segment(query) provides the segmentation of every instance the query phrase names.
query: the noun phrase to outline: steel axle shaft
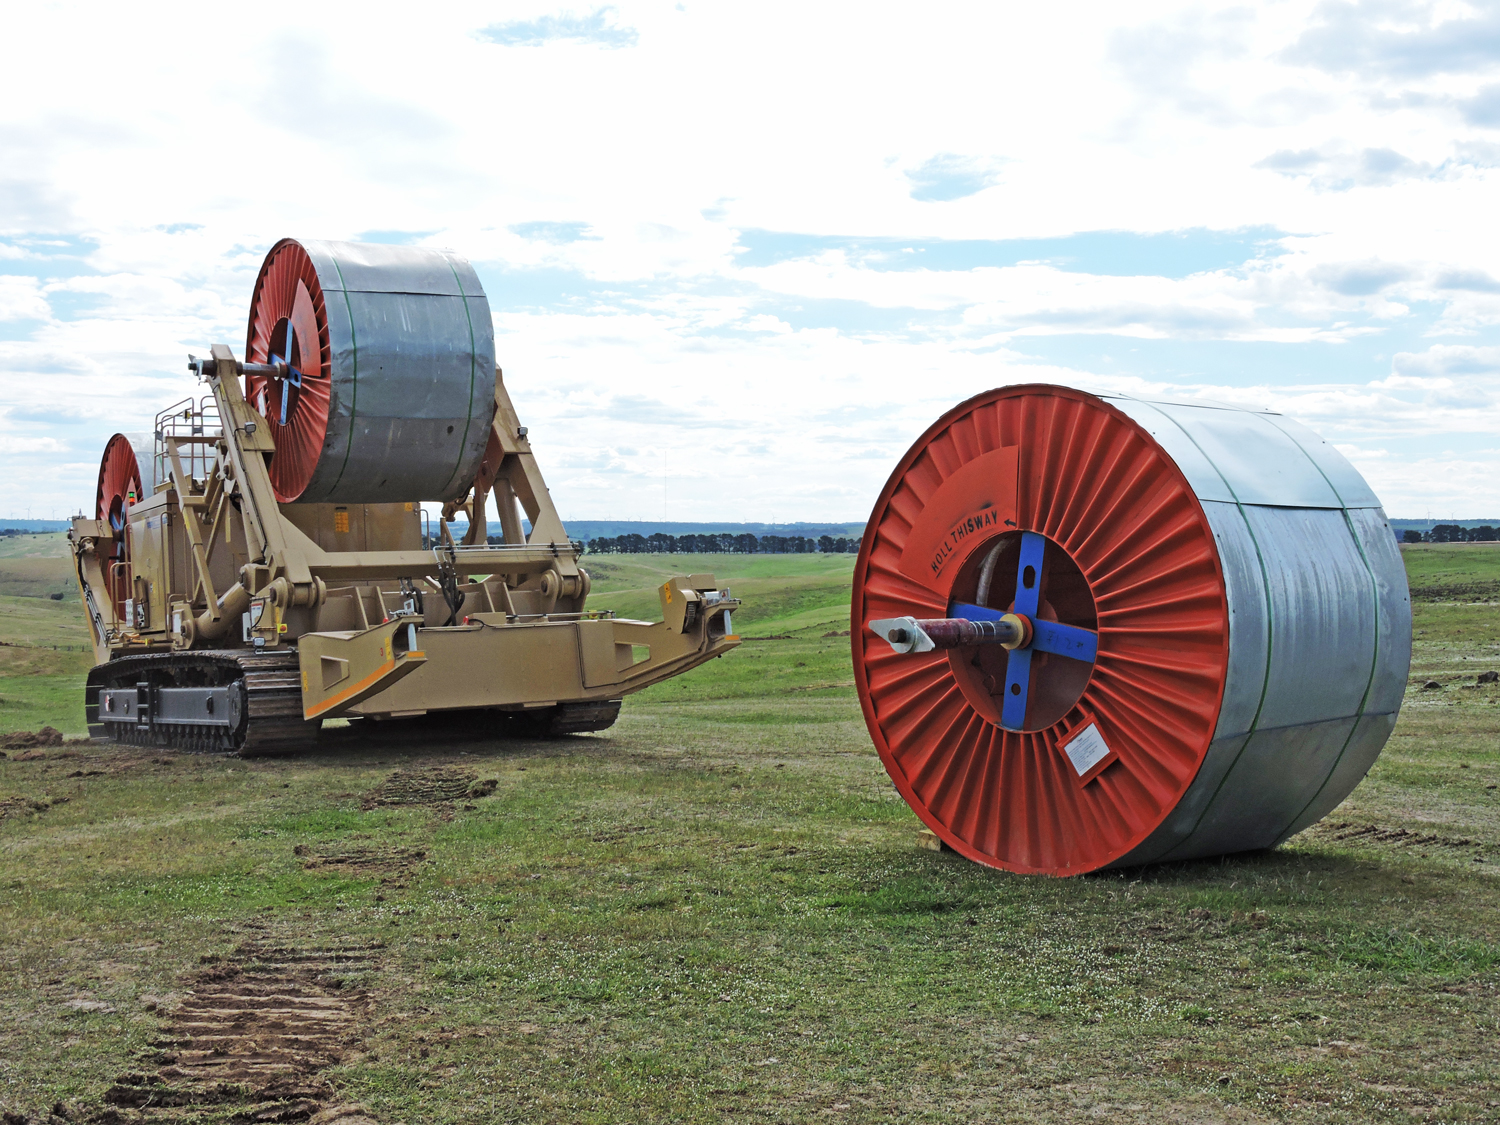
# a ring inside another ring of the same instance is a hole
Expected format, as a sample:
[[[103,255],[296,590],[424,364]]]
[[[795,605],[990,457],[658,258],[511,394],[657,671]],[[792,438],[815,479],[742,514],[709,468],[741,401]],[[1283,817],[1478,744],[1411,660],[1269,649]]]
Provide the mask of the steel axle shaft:
[[[871,628],[898,652],[904,653],[951,649],[966,645],[985,644],[998,644],[1010,649],[1024,648],[1031,641],[1033,630],[1029,619],[1015,614],[1005,614],[993,620],[970,620],[961,618],[921,619],[907,617],[871,622]]]

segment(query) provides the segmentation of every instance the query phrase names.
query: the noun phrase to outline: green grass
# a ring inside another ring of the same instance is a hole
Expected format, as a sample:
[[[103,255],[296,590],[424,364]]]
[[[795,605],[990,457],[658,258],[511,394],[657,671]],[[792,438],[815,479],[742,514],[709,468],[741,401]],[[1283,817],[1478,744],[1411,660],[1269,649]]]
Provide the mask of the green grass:
[[[51,724],[67,734],[82,735],[85,731],[82,697],[82,679],[93,662],[84,614],[75,595],[61,601],[30,597],[0,596],[0,733],[34,729]]]
[[[695,672],[631,698],[611,732],[556,741],[363,742],[348,728],[326,752],[279,762],[133,754],[76,744],[40,761],[0,761],[0,792],[40,804],[0,824],[0,1108],[27,1113],[69,1098],[90,1106],[159,1031],[142,998],[181,990],[204,956],[223,956],[250,936],[312,947],[350,940],[382,941],[363,1044],[332,1077],[383,1122],[854,1121],[1492,1121],[1500,1093],[1500,788],[1500,689],[1476,684],[1475,673],[1499,665],[1500,607],[1419,601],[1413,686],[1393,739],[1363,785],[1327,821],[1272,852],[1059,881],[1006,875],[916,847],[919,826],[874,757],[850,682],[845,630],[850,560],[797,556],[688,558],[590,557],[600,606],[654,617],[655,586],[671,572],[710,571],[748,602],[735,624],[752,641]],[[362,807],[364,797],[396,769],[457,766],[497,780],[495,794],[469,808]],[[427,858],[399,873],[308,870],[295,848],[314,855],[371,847],[421,850]],[[1472,583],[1475,571],[1405,553],[1440,595]],[[1438,836],[1427,844],[1340,835],[1362,824]],[[107,999],[114,1014],[76,1014],[61,1006],[72,997]]]
[[[1426,544],[1404,545],[1402,551],[1414,600],[1497,600],[1500,596],[1500,543],[1484,544]]]
[[[0,536],[0,560],[23,558],[70,558],[70,551],[66,532],[44,532],[24,535]]]
[[[56,674],[32,674],[20,676],[0,676],[0,734],[18,731],[33,731],[49,725],[70,736],[82,736],[87,732],[83,704],[82,676],[75,673]]]
[[[734,615],[735,630],[744,636],[764,635],[770,622],[780,631],[811,629],[848,629],[848,595],[855,555],[722,555],[692,556],[654,555],[588,555],[582,562],[595,581],[588,608],[614,610],[618,616],[658,621],[661,616],[658,588],[668,577],[687,573],[712,574],[720,587],[726,587],[746,605]]]
[[[76,585],[66,533],[57,532],[32,535],[0,537],[0,596],[19,596],[41,598],[63,595],[62,600],[76,600]]]

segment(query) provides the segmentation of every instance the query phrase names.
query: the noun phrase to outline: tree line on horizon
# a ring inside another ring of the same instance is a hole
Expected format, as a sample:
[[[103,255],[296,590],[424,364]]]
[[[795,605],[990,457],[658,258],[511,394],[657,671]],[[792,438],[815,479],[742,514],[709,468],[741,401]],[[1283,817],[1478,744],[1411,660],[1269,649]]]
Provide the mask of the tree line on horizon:
[[[687,534],[676,536],[658,532],[648,536],[632,533],[611,537],[596,537],[585,542],[586,552],[598,554],[708,554],[713,553],[764,554],[857,553],[863,537],[835,537],[826,535],[818,537],[741,534]]]
[[[1425,533],[1410,529],[1403,532],[1399,537],[1403,543],[1442,543],[1495,542],[1500,539],[1500,532],[1494,527],[1490,525],[1468,528],[1455,524],[1437,524]]]

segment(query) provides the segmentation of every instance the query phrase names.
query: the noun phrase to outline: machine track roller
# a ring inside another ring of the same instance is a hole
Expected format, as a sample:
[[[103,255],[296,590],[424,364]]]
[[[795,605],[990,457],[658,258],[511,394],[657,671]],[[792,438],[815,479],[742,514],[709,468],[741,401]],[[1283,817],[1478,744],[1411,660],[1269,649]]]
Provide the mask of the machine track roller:
[[[571,734],[597,732],[611,727],[617,719],[622,703],[620,699],[592,702],[567,703],[558,705],[548,718],[543,729],[547,736],[561,736]]]
[[[238,753],[242,758],[287,753],[315,746],[321,724],[302,720],[300,678],[295,650],[267,652],[207,650],[198,652],[125,656],[90,670],[86,686],[85,709],[90,735],[121,744],[196,753]],[[187,704],[208,703],[218,703],[197,722],[184,713]]]

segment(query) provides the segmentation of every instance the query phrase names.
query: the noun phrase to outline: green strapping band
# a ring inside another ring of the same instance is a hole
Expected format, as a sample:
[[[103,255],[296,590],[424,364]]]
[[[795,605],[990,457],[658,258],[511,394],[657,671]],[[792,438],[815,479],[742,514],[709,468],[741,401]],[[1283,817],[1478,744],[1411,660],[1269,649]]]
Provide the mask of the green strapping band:
[[[471,378],[469,404],[466,424],[460,442],[457,462],[448,482],[444,488],[445,493],[462,467],[463,455],[468,433],[472,425],[473,413],[474,386],[477,374],[476,370],[477,358],[475,351],[474,333],[472,319],[463,285],[452,262],[445,256],[444,260],[449,266],[459,289],[469,329],[471,368]]]
[[[338,475],[329,491],[337,489],[347,468],[348,461],[352,452],[352,440],[357,403],[357,385],[358,371],[357,348],[357,334],[346,284],[335,256],[328,255],[339,277],[341,289],[349,319],[352,353],[352,379],[348,433],[345,456]],[[330,371],[330,384],[332,383]]]
[[[1251,740],[1257,729],[1267,696],[1274,643],[1274,623],[1269,578],[1263,554],[1253,529],[1235,490],[1188,430],[1154,403],[1136,400],[1150,406],[1179,429],[1216,473],[1231,496],[1256,552],[1258,564],[1261,572],[1266,612],[1266,658],[1261,692],[1256,710],[1239,751],[1226,769],[1217,786],[1184,841],[1195,835]],[[1159,858],[1169,856],[1175,847]]]
[[[1380,614],[1378,582],[1367,554],[1356,532],[1347,505],[1340,508],[1345,523],[1370,580],[1373,622],[1373,639],[1370,668],[1365,688],[1350,731],[1324,782],[1282,832],[1289,832],[1316,802],[1332,780],[1359,727],[1360,721],[1364,716],[1378,663],[1380,647]],[[1341,505],[1345,505],[1343,498],[1321,467],[1306,451],[1292,434],[1277,426],[1309,460],[1319,472]]]

